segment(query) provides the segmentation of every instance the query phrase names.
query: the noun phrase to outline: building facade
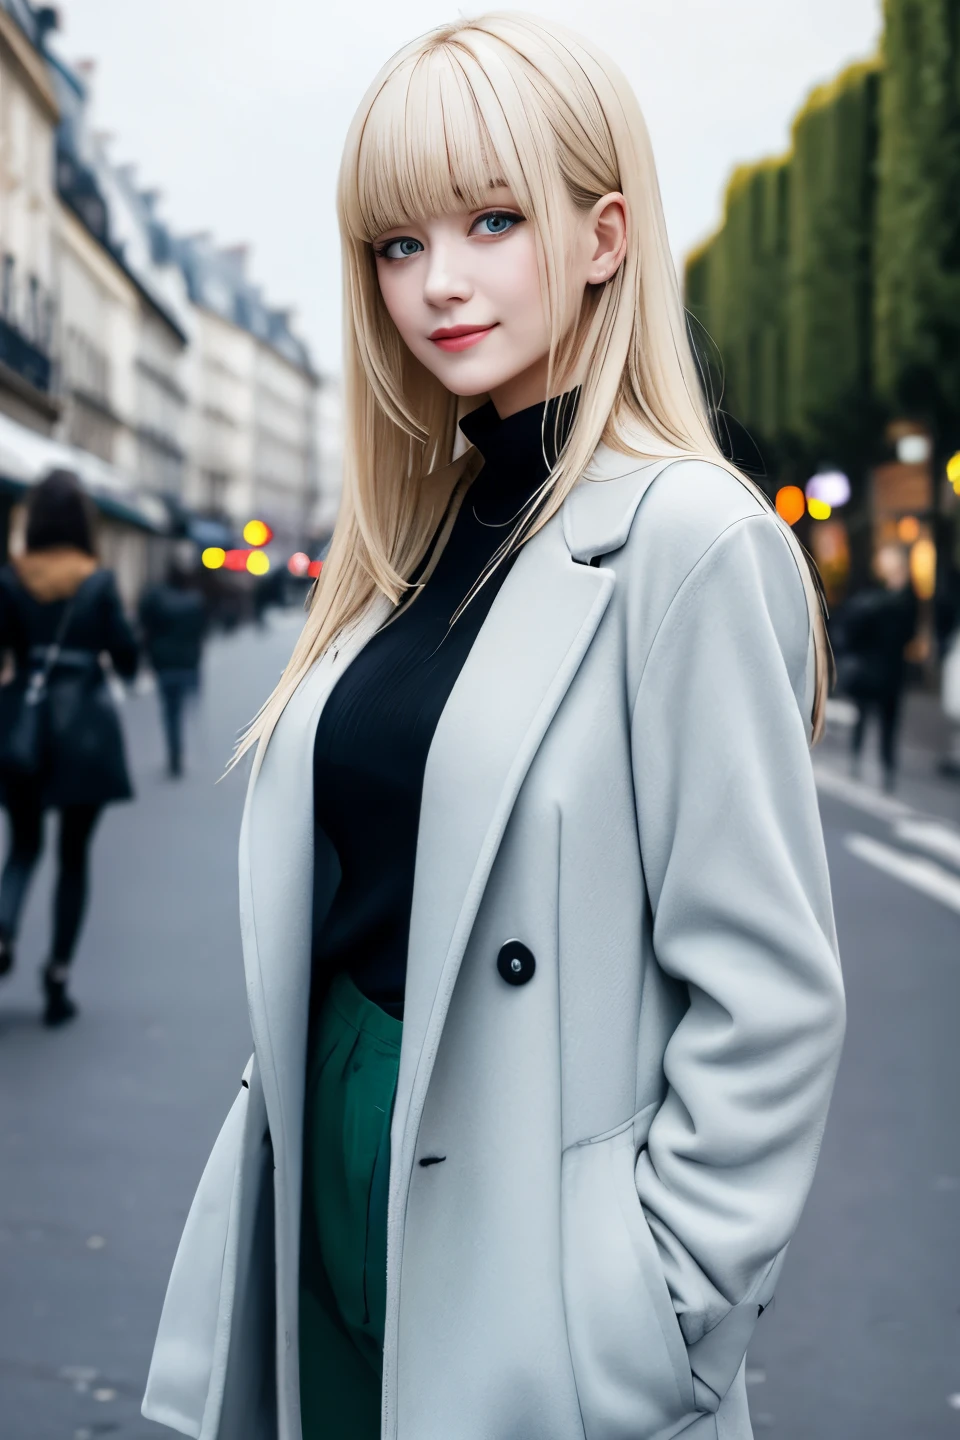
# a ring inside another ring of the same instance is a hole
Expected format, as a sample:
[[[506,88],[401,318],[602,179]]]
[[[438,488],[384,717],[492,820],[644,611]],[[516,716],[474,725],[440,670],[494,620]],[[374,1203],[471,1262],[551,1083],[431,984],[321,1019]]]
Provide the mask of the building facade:
[[[188,439],[189,449],[186,496],[189,505],[201,513],[235,527],[252,516],[254,489],[253,453],[254,449],[252,404],[255,342],[249,333],[211,309],[197,305],[195,317],[195,353]]]
[[[173,539],[186,535],[200,545],[236,544],[247,520],[262,518],[275,533],[275,565],[308,542],[317,493],[317,399],[319,382],[288,312],[271,306],[248,274],[246,249],[217,247],[208,236],[178,237],[157,216],[158,195],[140,186],[133,166],[115,164],[106,138],[94,126],[93,64],[67,65],[47,43],[57,21],[55,9],[23,0],[0,0],[0,509],[7,514],[47,469],[60,465],[75,469],[104,516],[105,558],[118,570],[128,599],[162,566]]]
[[[57,298],[56,261],[56,210],[53,154],[59,111],[54,88],[40,51],[46,33],[55,23],[55,13],[48,8],[38,10],[18,0],[2,0],[0,7],[0,411],[32,429],[50,434],[59,416],[55,345]]]
[[[136,408],[132,382],[138,342],[139,312],[137,291],[131,280],[70,207],[60,203],[58,232],[60,304],[59,329],[63,410],[59,431],[63,440],[127,470],[134,459],[133,416]]]
[[[139,191],[133,168],[114,165],[92,122],[92,67],[69,67],[55,60],[52,65],[61,115],[57,138],[57,191],[63,215],[62,227],[64,280],[61,323],[65,361],[64,384],[70,426],[84,425],[94,441],[113,447],[104,457],[122,465],[144,490],[182,500],[184,495],[190,359],[189,303],[183,274],[171,259],[165,263],[154,255],[153,240],[155,195]],[[96,401],[109,397],[110,416],[102,415],[99,426],[90,416],[91,382]],[[77,231],[86,231],[89,245]]]
[[[218,248],[207,234],[179,239],[157,237],[158,248],[167,243],[179,259],[194,310],[195,362],[193,367],[187,493],[190,505],[228,522],[239,531],[250,518],[263,519],[275,533],[277,551],[290,553],[306,543],[317,492],[317,398],[320,385],[306,348],[294,333],[289,312],[270,307],[247,274],[247,253],[244,247]]]

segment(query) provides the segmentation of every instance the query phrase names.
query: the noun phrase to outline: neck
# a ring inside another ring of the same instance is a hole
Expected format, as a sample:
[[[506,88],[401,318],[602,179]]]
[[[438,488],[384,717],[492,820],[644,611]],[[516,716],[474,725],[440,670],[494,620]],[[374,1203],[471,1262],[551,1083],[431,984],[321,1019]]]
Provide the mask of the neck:
[[[505,419],[514,414],[546,400],[549,359],[548,354],[519,374],[488,392],[500,419]]]

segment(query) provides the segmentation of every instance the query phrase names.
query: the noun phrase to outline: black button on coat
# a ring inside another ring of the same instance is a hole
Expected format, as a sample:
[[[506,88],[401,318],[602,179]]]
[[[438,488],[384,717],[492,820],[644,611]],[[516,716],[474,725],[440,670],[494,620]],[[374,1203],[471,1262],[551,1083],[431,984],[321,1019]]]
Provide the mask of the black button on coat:
[[[503,979],[511,985],[521,985],[527,983],[533,976],[536,966],[535,958],[529,948],[517,939],[506,942],[500,949],[497,960],[497,968]]]

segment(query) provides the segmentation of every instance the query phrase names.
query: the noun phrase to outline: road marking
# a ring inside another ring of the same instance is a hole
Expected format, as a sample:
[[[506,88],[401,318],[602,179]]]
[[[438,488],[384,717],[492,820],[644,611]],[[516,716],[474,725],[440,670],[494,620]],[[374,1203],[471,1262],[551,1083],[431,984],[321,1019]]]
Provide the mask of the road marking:
[[[855,833],[844,836],[845,847],[857,857],[937,900],[960,914],[960,881],[933,861],[906,854],[866,835]]]
[[[839,799],[850,805],[876,817],[891,821],[916,817],[917,812],[903,802],[873,790],[861,782],[841,775],[822,765],[814,765],[815,779],[818,789]]]
[[[932,821],[914,820],[903,820],[895,823],[894,828],[896,835],[904,841],[950,862],[960,868],[960,832],[947,825]]]

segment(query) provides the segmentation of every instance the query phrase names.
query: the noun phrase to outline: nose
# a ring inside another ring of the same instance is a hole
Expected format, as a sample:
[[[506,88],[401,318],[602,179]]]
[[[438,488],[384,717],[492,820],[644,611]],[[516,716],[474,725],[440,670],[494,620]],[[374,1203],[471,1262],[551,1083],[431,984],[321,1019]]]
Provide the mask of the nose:
[[[457,262],[457,247],[445,241],[433,243],[429,250],[427,270],[424,286],[424,299],[428,305],[441,308],[455,301],[462,302],[469,300],[473,293],[473,286],[463,269]]]

